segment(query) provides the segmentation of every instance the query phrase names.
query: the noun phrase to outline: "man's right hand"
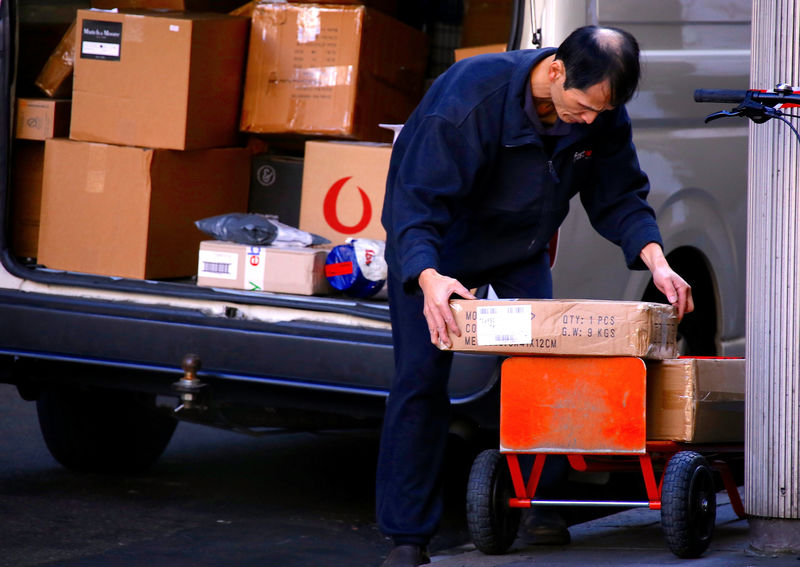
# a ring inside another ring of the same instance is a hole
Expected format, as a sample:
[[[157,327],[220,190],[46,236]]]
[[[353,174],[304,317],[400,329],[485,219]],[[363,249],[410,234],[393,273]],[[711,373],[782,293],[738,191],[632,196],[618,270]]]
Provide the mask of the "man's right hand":
[[[448,331],[457,336],[461,336],[461,332],[456,325],[449,303],[451,295],[455,294],[467,299],[476,299],[474,295],[456,279],[442,275],[432,268],[427,268],[421,272],[418,278],[418,282],[424,296],[424,306],[423,313],[426,319],[432,344],[438,347],[440,343],[448,348],[453,347]]]

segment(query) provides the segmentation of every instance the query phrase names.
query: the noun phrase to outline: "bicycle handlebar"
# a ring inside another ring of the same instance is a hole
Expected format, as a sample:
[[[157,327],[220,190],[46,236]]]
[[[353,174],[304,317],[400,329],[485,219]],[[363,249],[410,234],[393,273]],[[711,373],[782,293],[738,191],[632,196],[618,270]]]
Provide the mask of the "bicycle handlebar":
[[[700,89],[694,91],[694,101],[699,102],[732,103],[739,103],[743,102],[749,93],[752,101],[769,106],[774,106],[780,104],[800,104],[800,91],[796,91],[788,93],[765,92],[754,90]]]

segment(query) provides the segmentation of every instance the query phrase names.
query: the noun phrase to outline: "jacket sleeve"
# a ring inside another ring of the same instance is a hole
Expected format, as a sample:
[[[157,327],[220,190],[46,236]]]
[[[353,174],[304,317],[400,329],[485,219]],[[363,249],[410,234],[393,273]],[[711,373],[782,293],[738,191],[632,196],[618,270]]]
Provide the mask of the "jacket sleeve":
[[[621,247],[627,266],[631,269],[646,269],[639,255],[643,247],[652,241],[663,245],[654,210],[646,201],[649,190],[649,182],[647,176],[640,168],[635,148],[632,141],[631,122],[623,106],[614,114],[612,126],[603,132],[594,147],[593,182],[581,190],[581,200],[593,226],[602,236]]]
[[[448,229],[463,199],[469,194],[482,161],[480,153],[453,124],[438,116],[428,116],[419,124],[410,138],[403,141],[398,162],[392,164],[387,195],[390,202],[383,205],[391,212],[383,218],[388,239],[395,250],[403,284],[409,290],[416,289],[418,275],[426,268],[439,269],[440,242]]]

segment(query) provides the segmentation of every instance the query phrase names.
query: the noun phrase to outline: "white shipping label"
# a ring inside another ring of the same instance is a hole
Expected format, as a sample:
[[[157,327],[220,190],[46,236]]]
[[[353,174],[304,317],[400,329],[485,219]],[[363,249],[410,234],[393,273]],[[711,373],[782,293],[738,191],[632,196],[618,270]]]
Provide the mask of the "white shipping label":
[[[111,58],[119,58],[120,52],[120,45],[112,43],[104,43],[84,41],[82,44],[81,54],[86,55],[101,56]]]
[[[204,250],[200,250],[198,257],[198,277],[202,276],[210,278],[234,280],[237,279],[237,274],[238,254],[220,251]]]
[[[264,247],[252,246],[248,246],[246,251],[244,271],[244,285],[246,290],[253,291],[262,291],[264,287],[265,274],[266,270],[265,262],[266,251]]]
[[[531,327],[531,305],[514,305],[496,306],[478,306],[476,310],[476,337],[478,346],[493,345],[529,344],[532,340]]]

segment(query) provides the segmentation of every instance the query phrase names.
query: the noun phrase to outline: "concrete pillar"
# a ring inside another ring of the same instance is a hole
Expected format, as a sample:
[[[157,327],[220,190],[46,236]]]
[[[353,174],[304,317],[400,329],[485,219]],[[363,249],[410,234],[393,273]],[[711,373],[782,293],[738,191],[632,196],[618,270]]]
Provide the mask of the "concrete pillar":
[[[745,508],[750,517],[750,542],[752,547],[763,552],[800,553],[800,391],[800,166],[800,146],[786,124],[773,120],[763,125],[750,124],[748,189],[747,344],[745,479]],[[751,88],[770,89],[782,81],[800,88],[800,0],[753,0]]]

